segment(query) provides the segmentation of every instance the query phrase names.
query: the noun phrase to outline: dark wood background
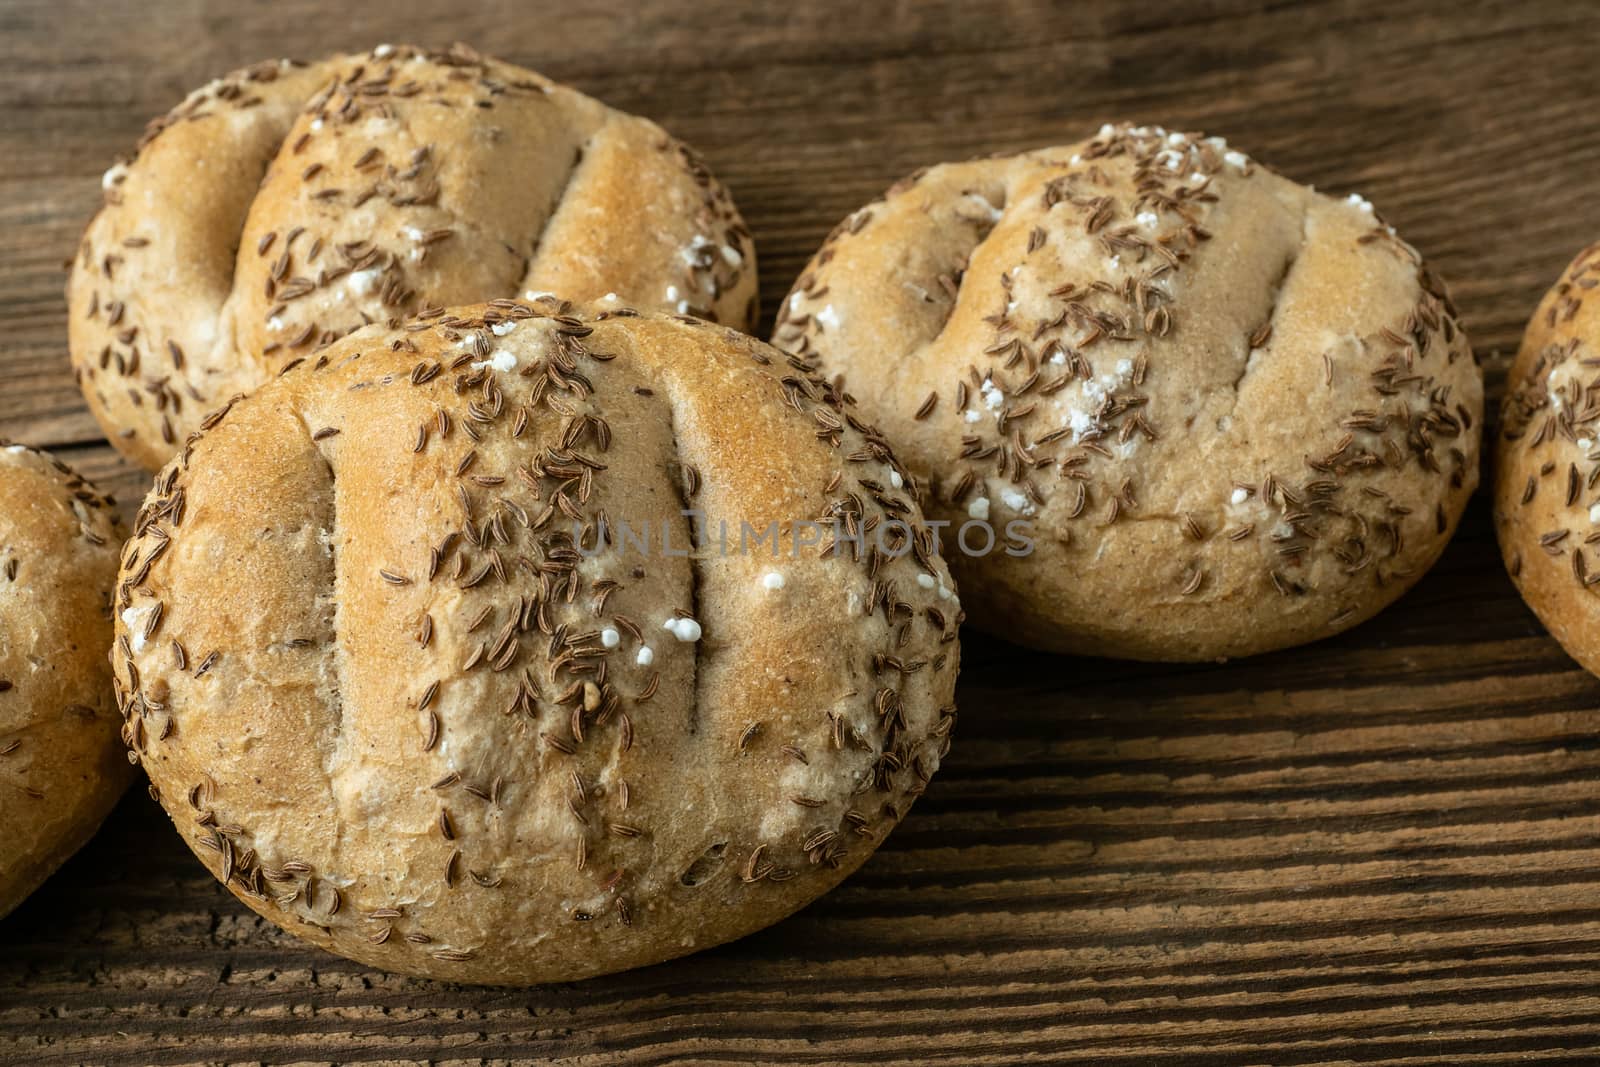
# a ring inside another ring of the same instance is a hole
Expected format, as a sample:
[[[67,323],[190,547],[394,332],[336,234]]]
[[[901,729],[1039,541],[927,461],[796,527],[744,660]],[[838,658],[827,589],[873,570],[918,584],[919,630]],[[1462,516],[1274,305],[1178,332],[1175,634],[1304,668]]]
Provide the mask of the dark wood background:
[[[299,945],[237,904],[194,861],[142,790],[133,790],[96,840],[0,927],[0,1058],[25,1064],[546,1060],[566,1064],[702,1062],[1187,1065],[1600,1063],[1600,687],[1544,635],[1500,569],[1482,494],[1443,560],[1417,589],[1374,622],[1311,648],[1220,666],[1162,668],[1034,655],[973,633],[966,642],[957,746],[904,827],[856,877],[796,918],[734,945],[632,974],[527,992],[463,988],[387,976]],[[1505,363],[1538,296],[1574,252],[1600,234],[1600,20],[1586,3],[1252,2],[1058,4],[1011,0],[805,2],[523,0],[454,11],[442,0],[91,3],[87,0],[4,0],[0,5],[0,433],[56,449],[134,506],[145,479],[112,457],[75,391],[66,366],[62,267],[99,198],[99,175],[148,120],[212,75],[257,59],[400,41],[442,45],[458,38],[658,120],[700,148],[733,190],[758,240],[767,315],[835,221],[916,165],[1067,141],[1118,117],[1217,132],[1286,173],[1334,192],[1367,194],[1450,280],[1498,401]]]

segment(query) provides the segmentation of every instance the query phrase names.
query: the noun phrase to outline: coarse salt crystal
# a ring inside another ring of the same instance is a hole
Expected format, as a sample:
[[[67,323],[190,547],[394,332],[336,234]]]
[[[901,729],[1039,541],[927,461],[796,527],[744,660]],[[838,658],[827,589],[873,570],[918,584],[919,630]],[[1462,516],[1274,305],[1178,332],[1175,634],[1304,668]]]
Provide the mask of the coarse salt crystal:
[[[132,650],[136,653],[142,651],[146,644],[146,639],[143,633],[144,623],[152,607],[143,607],[136,605],[124,610],[121,615],[122,622],[129,632]]]
[[[375,289],[382,272],[376,269],[369,269],[351,273],[347,279],[347,286],[358,295],[366,295]]]
[[[505,350],[497,350],[486,360],[473,362],[468,365],[474,370],[480,370],[487,367],[499,372],[505,372],[514,369],[518,364],[517,356]]]
[[[1035,510],[1033,503],[1026,494],[1009,488],[1002,491],[1001,496],[1002,501],[1009,509],[1031,515]]]
[[[703,632],[699,623],[693,619],[673,617],[666,620],[662,626],[681,642],[693,642],[699,640]]]

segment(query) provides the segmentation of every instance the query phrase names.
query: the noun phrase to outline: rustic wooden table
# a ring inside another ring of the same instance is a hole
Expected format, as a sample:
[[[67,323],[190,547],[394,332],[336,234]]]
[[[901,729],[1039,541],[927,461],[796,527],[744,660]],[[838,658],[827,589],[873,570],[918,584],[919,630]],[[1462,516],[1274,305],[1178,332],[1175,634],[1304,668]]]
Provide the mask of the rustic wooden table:
[[[931,789],[883,850],[837,892],[770,931],[692,958],[613,978],[525,992],[464,988],[387,976],[302,946],[241,907],[194,861],[142,790],[133,790],[96,840],[0,927],[0,1058],[26,1064],[274,1061],[956,1063],[1182,1064],[1187,1065],[1600,1063],[1600,685],[1566,658],[1522,605],[1500,567],[1481,497],[1443,560],[1415,591],[1374,622],[1311,648],[1220,666],[1162,668],[1035,655],[974,634],[967,639],[957,746]],[[0,7],[0,433],[53,448],[135,505],[146,479],[114,458],[79,399],[66,367],[62,267],[99,198],[99,173],[187,89],[247,61],[397,41],[468,42],[654,118],[702,149],[736,194],[760,246],[764,304],[771,309],[831,224],[902,174],[924,163],[1069,141],[1116,117],[1219,132],[1282,171],[1332,191],[1366,193],[1451,281],[1498,401],[1504,365],[1539,294],[1578,247],[1600,235],[1597,22],[1581,3],[1371,2],[1052,5],[1024,0],[770,4],[756,0],[513,2],[453,12],[421,0],[241,6],[229,0],[6,0]]]

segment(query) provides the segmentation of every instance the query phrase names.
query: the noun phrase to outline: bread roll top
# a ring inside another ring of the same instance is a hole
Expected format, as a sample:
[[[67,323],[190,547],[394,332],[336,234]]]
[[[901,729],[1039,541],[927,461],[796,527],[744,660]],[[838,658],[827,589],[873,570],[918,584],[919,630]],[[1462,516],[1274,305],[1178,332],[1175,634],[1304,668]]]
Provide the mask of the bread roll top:
[[[110,500],[68,467],[44,453],[0,440],[0,826],[0,916],[9,912],[86,840],[117,800],[131,775],[120,744],[107,655],[111,639],[110,600],[123,533]]]
[[[1600,285],[1600,246],[1598,242],[1579,253],[1544,297],[1531,319],[1508,376],[1497,445],[1494,507],[1497,533],[1504,561],[1525,600],[1567,652],[1592,672],[1600,672],[1600,606],[1593,588],[1600,580],[1600,461],[1600,407],[1595,400],[1600,383],[1600,303],[1591,293]]]
[[[828,388],[755,340],[693,319],[576,312],[506,301],[354,333],[220,414],[160,477],[142,512],[119,589],[118,680],[126,714],[142,723],[140,754],[170,813],[199,856],[253,908],[320,944],[383,968],[486,982],[555,981],[652,962],[739,935],[777,919],[824,892],[868,855],[937,768],[952,720],[959,602],[911,491],[883,439],[842,412]]]
[[[288,363],[369,322],[392,322],[426,307],[553,291],[571,299],[667,309],[747,328],[755,323],[756,275],[753,245],[730,196],[694,153],[648,120],[628,115],[526,70],[457,47],[445,53],[386,46],[307,65],[281,60],[248,67],[199,89],[148,131],[135,156],[106,172],[106,203],[84,235],[69,284],[71,347],[76,372],[91,407],[119,451],[152,469],[166,460],[206,413],[236,393],[247,392]]]
[[[1009,157],[935,166],[898,184],[836,228],[781,306],[773,342],[821,374],[841,374],[863,417],[879,424],[915,474],[930,481],[930,514],[957,524],[977,519],[1000,529],[1019,521],[1032,531],[1033,553],[952,555],[974,618],[1018,641],[1052,649],[1157,659],[1201,659],[1254,652],[1319,637],[1364,619],[1408,587],[1437,556],[1477,481],[1482,378],[1442,285],[1363,198],[1333,199],[1275,174],[1213,137],[1109,125],[1090,141]]]

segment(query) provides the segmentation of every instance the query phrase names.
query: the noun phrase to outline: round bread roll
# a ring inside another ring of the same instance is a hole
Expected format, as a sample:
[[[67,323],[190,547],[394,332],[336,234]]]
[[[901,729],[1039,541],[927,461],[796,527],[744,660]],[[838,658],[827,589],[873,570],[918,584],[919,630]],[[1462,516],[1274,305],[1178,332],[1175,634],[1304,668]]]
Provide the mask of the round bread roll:
[[[1336,200],[1277,176],[1215,138],[1111,125],[1081,144],[922,170],[849,217],[829,237],[784,302],[773,341],[815,372],[841,378],[864,418],[880,425],[912,473],[930,484],[929,518],[979,529],[945,549],[974,623],[1040,649],[1154,660],[1202,660],[1250,654],[1317,639],[1364,621],[1411,586],[1440,554],[1477,482],[1482,376],[1442,285],[1360,196]]]
[[[1595,398],[1600,380],[1600,300],[1591,292],[1600,286],[1600,242],[1581,251],[1544,298],[1527,327],[1521,347],[1509,373],[1497,445],[1494,505],[1497,534],[1504,562],[1522,596],[1569,655],[1591,672],[1600,673],[1600,599],[1593,590],[1600,576],[1600,409]]]
[[[68,286],[71,358],[82,392],[109,439],[128,458],[153,470],[167,461],[210,409],[255,388],[286,364],[367,323],[391,322],[430,306],[559,292],[564,298],[663,308],[749,329],[755,321],[757,284],[753,243],[728,193],[693,152],[648,120],[625,114],[532,72],[455,47],[446,53],[388,46],[312,64],[265,62],[214,81],[151,124],[134,157],[111,167],[104,179],[106,204],[87,228]]]
[[[117,687],[139,756],[183,836],[211,871],[254,910],[318,945],[383,969],[471,982],[525,984],[578,978],[669,959],[761,928],[823,894],[865,859],[936,771],[952,723],[960,604],[888,446],[838,408],[829,389],[756,340],[694,319],[603,310],[551,315],[526,303],[502,301],[356,332],[222,411],[161,474],[140,513],[118,588]]]
[[[119,798],[132,774],[118,737],[107,651],[112,640],[110,602],[123,534],[111,500],[63,464],[44,453],[0,440],[0,826],[0,916],[10,912],[89,838]]]

